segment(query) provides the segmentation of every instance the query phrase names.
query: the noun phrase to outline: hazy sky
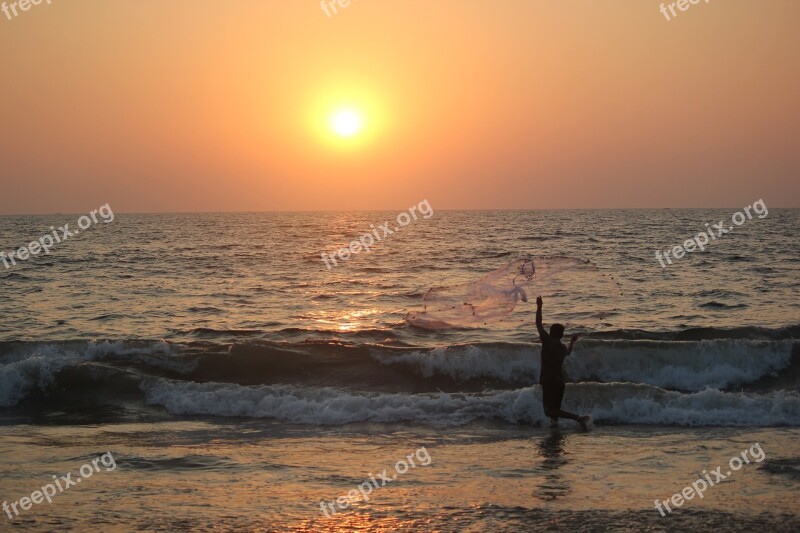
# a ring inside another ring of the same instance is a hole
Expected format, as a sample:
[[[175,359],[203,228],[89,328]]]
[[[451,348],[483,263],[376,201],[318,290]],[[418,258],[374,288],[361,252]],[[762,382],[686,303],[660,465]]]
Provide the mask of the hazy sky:
[[[659,11],[660,2],[648,0],[595,1],[591,0],[356,0],[329,18],[316,0],[172,0],[166,3],[125,0],[52,0],[9,19],[0,11],[0,214],[85,212],[109,202],[115,212],[403,209],[426,198],[435,209],[483,208],[742,207],[762,197],[769,207],[800,206],[800,5],[797,0],[714,0],[693,5],[669,22]],[[343,109],[355,115],[355,136],[338,137],[331,126],[332,115]]]

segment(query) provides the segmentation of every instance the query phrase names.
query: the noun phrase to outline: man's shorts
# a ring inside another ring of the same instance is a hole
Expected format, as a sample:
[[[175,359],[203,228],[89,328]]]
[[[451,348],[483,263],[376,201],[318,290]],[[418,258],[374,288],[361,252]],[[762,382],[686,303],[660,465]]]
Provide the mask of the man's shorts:
[[[560,410],[565,389],[565,384],[556,382],[545,382],[541,384],[543,392],[543,396],[542,399],[545,410]]]

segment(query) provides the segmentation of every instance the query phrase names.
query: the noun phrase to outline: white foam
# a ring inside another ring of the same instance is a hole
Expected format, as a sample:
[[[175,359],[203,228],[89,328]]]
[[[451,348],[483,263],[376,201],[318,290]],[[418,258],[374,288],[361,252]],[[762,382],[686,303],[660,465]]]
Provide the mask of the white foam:
[[[711,387],[720,389],[754,381],[762,377],[775,374],[790,364],[793,341],[756,341],[737,339],[690,341],[589,341],[576,345],[573,355],[567,358],[565,368],[572,379],[609,381],[627,381],[683,390],[698,391]]]
[[[96,342],[88,343],[84,355],[86,360],[122,359],[140,363],[181,373],[189,373],[197,367],[197,359],[188,361],[175,358],[183,346],[172,344],[163,341],[157,342],[149,342],[142,344],[129,344],[121,341],[113,342]]]
[[[53,382],[57,373],[66,366],[78,360],[77,356],[72,353],[65,353],[56,346],[50,345],[43,345],[31,353],[24,355],[20,353],[13,353],[4,357],[0,366],[0,406],[6,407],[15,405],[27,395],[30,390],[36,387],[45,388]]]
[[[774,374],[789,365],[793,341],[757,341],[729,339],[679,342],[675,341],[606,341],[586,339],[577,344],[572,355],[565,359],[565,372],[573,380],[641,383],[680,390],[699,391],[708,387],[725,388],[753,381],[761,377]],[[425,377],[441,374],[456,379],[488,377],[510,380],[514,379],[536,381],[540,369],[539,344],[509,346],[459,346],[403,353],[372,352],[372,356],[383,364],[406,364],[415,368]]]
[[[440,425],[461,424],[480,419],[498,419],[514,423],[537,424],[546,422],[541,403],[541,388],[537,386],[507,391],[472,394],[389,394],[348,392],[330,388],[310,388],[286,386],[243,386],[228,384],[181,382],[159,379],[143,383],[142,389],[149,404],[164,406],[171,413],[181,415],[210,415],[277,419],[293,423],[338,425],[356,422],[398,422],[409,421]],[[764,396],[708,390],[687,394],[641,385],[615,383],[607,384],[586,383],[567,386],[564,409],[591,414],[596,422],[612,424],[644,424],[690,426],[800,426],[800,395],[796,392],[777,391]]]
[[[395,353],[380,352],[376,350],[371,351],[371,356],[384,365],[405,364],[417,369],[423,377],[429,378],[437,374],[445,375],[457,380],[484,377],[490,377],[508,380],[527,377],[533,380],[537,375],[540,367],[538,349],[535,354],[530,347],[522,345],[514,346],[477,346],[468,345],[438,348],[430,351],[418,351]]]
[[[6,407],[16,405],[35,388],[44,389],[53,383],[58,372],[69,366],[79,365],[87,361],[110,359],[120,359],[143,363],[176,371],[189,371],[197,364],[172,359],[176,347],[163,342],[143,344],[139,346],[128,346],[122,341],[116,342],[100,342],[53,344],[21,344],[9,353],[0,358],[0,406]]]

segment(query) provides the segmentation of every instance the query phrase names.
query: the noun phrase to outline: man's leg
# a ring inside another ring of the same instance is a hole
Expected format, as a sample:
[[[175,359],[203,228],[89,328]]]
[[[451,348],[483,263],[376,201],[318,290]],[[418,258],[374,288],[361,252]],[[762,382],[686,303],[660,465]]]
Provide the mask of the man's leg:
[[[588,431],[588,422],[591,417],[584,415],[578,415],[568,412],[559,409],[551,412],[560,417],[566,418],[574,420],[579,423],[584,431]]]
[[[565,388],[564,384],[553,385],[551,393],[554,396],[550,398],[551,402],[548,406],[548,416],[558,418],[567,418],[575,421],[579,423],[584,431],[588,430],[587,424],[589,420],[588,416],[577,415],[563,410],[561,408]]]
[[[566,418],[578,421],[578,420],[582,418],[581,416],[559,409],[555,410],[551,410],[549,414],[550,414],[551,418],[555,417],[556,419],[560,417],[561,418]]]
[[[549,417],[551,421],[551,426],[556,426],[558,423],[558,418],[554,412],[553,406],[557,401],[557,396],[553,386],[546,383],[542,383],[542,401],[545,415]]]

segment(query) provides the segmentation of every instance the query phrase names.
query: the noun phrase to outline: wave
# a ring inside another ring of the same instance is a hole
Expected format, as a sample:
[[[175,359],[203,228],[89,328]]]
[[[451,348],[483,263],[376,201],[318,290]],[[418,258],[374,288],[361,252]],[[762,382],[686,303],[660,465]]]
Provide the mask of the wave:
[[[743,303],[735,304],[728,304],[716,301],[711,301],[700,304],[699,307],[703,308],[718,309],[735,309],[744,308],[748,305]]]
[[[640,341],[608,341],[585,339],[565,361],[564,370],[572,380],[607,382],[621,381],[646,384],[667,388],[696,391],[709,387],[726,388],[755,381],[766,376],[774,376],[791,364],[793,341],[763,341],[723,340],[694,342]],[[424,378],[441,374],[457,380],[485,377],[489,377],[511,382],[534,380],[538,376],[540,364],[537,346],[519,345],[468,345],[436,349],[429,351],[398,352],[373,351],[372,356],[385,365],[406,365],[416,369]]]
[[[378,342],[388,338],[398,343],[407,337],[405,330],[409,328],[403,320],[393,327],[373,327],[344,332],[335,328],[285,327],[276,331],[265,329],[217,329],[205,327],[177,331],[172,335],[179,337],[201,338],[206,341],[229,342],[231,338],[250,338],[259,340],[286,341],[296,341],[299,337],[317,339],[322,337],[346,340],[351,339],[357,340],[371,338]],[[704,327],[682,329],[678,331],[653,331],[637,329],[623,329],[603,331],[594,331],[587,334],[589,338],[611,340],[643,340],[692,341],[726,339],[765,340],[777,340],[800,339],[800,324],[776,328],[769,328],[754,326],[730,328]],[[397,293],[399,297],[417,298],[423,295],[423,291],[414,291],[406,293]],[[264,324],[265,328],[279,325],[275,322]],[[619,314],[615,312],[603,312],[596,315],[606,315]],[[698,315],[684,318],[697,318]]]
[[[44,388],[53,383],[58,372],[74,361],[75,357],[63,356],[58,351],[58,347],[52,346],[45,346],[39,351],[34,353],[27,357],[9,358],[0,368],[0,407],[14,406],[21,400],[35,387]]]
[[[698,391],[710,387],[722,389],[750,383],[764,377],[774,376],[791,365],[794,341],[758,341],[729,339],[695,341],[601,341],[585,340],[565,362],[565,370],[575,380],[616,381],[625,381],[681,390]]]
[[[340,425],[363,422],[387,423],[412,422],[443,426],[460,425],[479,420],[498,420],[516,424],[545,424],[548,420],[542,409],[540,386],[535,386],[514,390],[473,394],[393,394],[348,392],[332,388],[310,388],[285,385],[269,386],[245,386],[216,383],[188,383],[160,379],[142,383],[142,389],[149,404],[163,407],[175,415],[201,415],[273,419],[297,424]],[[596,423],[609,425],[630,424],[678,426],[800,426],[800,393],[779,391],[764,395],[724,392],[712,389],[686,394],[644,385],[581,383],[567,386],[564,409],[591,414]]]
[[[164,342],[74,342],[45,344],[31,343],[0,343],[0,408],[16,405],[34,391],[43,391],[55,384],[59,374],[69,370],[83,369],[85,379],[92,379],[98,367],[91,362],[107,361],[142,367],[157,375],[159,370],[174,374],[191,372],[196,366],[196,359],[178,357],[177,352],[182,347]]]
[[[779,328],[767,328],[755,326],[748,326],[731,328],[702,327],[685,329],[678,331],[649,331],[636,329],[616,330],[590,333],[592,338],[614,340],[654,340],[677,341],[693,341],[727,339],[766,340],[800,339],[800,325],[792,325]]]
[[[251,341],[241,344],[229,344],[200,341],[185,346],[161,341],[141,341],[38,343],[0,343],[0,406],[14,406],[31,394],[52,388],[58,375],[69,370],[71,377],[58,385],[77,395],[84,394],[79,384],[94,381],[101,365],[105,376],[111,369],[133,371],[141,378],[166,377],[195,382],[225,382],[241,385],[286,385],[313,387],[329,387],[391,393],[452,392],[515,389],[537,383],[540,361],[538,344],[490,343],[424,349],[390,345],[305,340],[300,342]],[[724,390],[740,387],[761,391],[794,390],[800,386],[800,347],[791,340],[757,340],[725,339],[694,341],[608,340],[589,338],[578,344],[573,354],[565,360],[565,372],[571,381],[600,383],[627,382],[693,393],[711,387]]]

